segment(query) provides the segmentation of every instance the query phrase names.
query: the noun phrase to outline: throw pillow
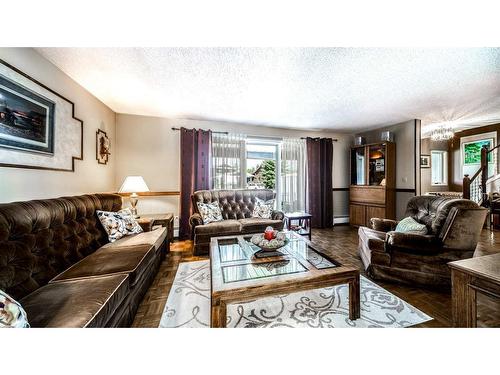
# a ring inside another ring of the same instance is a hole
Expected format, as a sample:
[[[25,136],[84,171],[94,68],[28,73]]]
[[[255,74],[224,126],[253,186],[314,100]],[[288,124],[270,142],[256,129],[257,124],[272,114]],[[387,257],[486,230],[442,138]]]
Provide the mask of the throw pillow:
[[[27,319],[27,315],[25,311],[20,304],[7,294],[0,289],[0,328],[29,328],[29,324]]]
[[[271,199],[267,201],[264,201],[256,197],[255,205],[253,210],[252,217],[260,218],[269,219],[271,218],[274,207],[274,205],[275,199]]]
[[[223,220],[222,213],[218,202],[207,203],[197,202],[198,209],[202,218],[204,224],[208,224],[212,222],[218,222]]]
[[[411,217],[407,217],[403,219],[396,225],[395,232],[407,233],[408,232],[422,234],[424,235],[427,234],[427,227],[423,224],[418,223],[418,222]]]
[[[113,242],[125,236],[142,232],[143,230],[137,222],[129,209],[125,209],[117,212],[103,211],[96,210],[96,212],[99,219],[108,236],[109,241]]]
[[[129,208],[128,208],[118,211],[118,212],[122,217],[125,223],[125,226],[129,234],[135,234],[143,232],[142,228],[135,218],[133,214]]]

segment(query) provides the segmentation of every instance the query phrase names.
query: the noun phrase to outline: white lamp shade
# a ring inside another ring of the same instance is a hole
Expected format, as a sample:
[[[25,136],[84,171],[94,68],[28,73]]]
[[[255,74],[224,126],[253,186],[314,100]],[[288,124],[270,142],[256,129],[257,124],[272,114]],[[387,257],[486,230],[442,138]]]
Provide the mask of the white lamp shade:
[[[119,191],[121,193],[129,193],[148,192],[149,190],[148,186],[147,185],[142,176],[127,176],[120,188]]]

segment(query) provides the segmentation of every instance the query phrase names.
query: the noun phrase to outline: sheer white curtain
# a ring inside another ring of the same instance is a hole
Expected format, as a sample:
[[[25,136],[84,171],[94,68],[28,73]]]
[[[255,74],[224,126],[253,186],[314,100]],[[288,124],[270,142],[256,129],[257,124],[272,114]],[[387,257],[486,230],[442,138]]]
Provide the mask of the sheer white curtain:
[[[246,186],[246,167],[245,144],[245,135],[237,134],[232,134],[212,133],[212,167],[213,189],[231,189],[242,188]]]
[[[305,139],[291,138],[284,138],[281,147],[281,202],[282,210],[286,212],[305,211],[306,207],[306,193],[307,171],[307,151]]]

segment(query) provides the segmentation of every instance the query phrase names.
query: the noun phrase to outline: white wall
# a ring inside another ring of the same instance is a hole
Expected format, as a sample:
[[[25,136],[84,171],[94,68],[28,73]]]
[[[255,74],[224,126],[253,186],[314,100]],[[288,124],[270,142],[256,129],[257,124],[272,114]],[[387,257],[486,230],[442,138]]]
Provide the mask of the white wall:
[[[0,58],[34,78],[73,102],[75,106],[75,116],[83,121],[84,125],[83,154],[84,159],[80,161],[75,161],[75,172],[62,172],[0,167],[0,202],[56,197],[64,195],[73,195],[87,193],[112,191],[115,187],[115,113],[48,61],[31,48],[0,48]],[[106,131],[111,141],[111,151],[110,160],[107,165],[98,165],[95,156],[95,134],[98,128]]]
[[[334,143],[333,172],[333,187],[348,187],[349,173],[349,148],[352,142],[352,136],[327,132],[310,132],[268,127],[255,126],[213,121],[172,119],[121,114],[117,114],[116,123],[117,158],[116,163],[116,189],[118,189],[124,178],[128,175],[142,175],[152,191],[180,191],[180,132],[171,130],[171,127],[179,127],[209,129],[216,131],[240,132],[247,135],[277,137],[298,137],[307,136],[336,138],[340,141]],[[179,211],[179,196],[169,197],[142,197],[138,206],[138,211],[144,213],[173,212],[177,215]],[[346,198],[341,199],[345,194],[334,194],[334,216],[343,216],[348,215],[348,203]]]

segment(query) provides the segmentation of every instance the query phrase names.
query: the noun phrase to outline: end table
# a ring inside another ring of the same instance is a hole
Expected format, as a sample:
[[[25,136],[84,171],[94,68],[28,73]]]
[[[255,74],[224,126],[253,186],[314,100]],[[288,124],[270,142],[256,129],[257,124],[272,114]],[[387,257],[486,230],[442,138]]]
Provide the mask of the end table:
[[[304,236],[308,236],[309,240],[311,240],[311,223],[312,215],[308,213],[302,212],[293,212],[291,213],[284,213],[285,219],[285,226],[287,230],[293,231],[300,235]]]

